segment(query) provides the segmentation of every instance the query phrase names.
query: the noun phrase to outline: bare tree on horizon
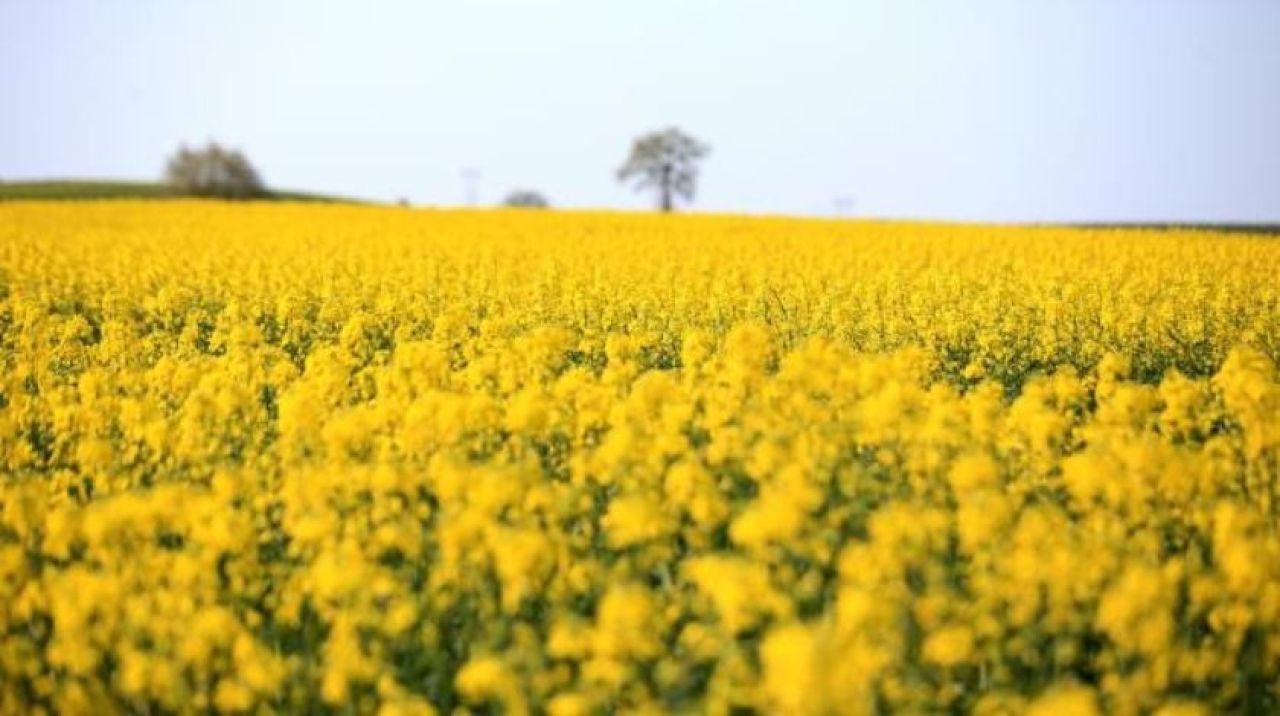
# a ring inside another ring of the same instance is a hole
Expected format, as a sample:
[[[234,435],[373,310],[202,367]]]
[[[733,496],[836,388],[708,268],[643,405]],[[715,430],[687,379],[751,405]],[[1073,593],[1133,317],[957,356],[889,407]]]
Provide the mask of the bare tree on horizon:
[[[658,208],[664,212],[674,211],[676,198],[691,201],[695,192],[699,161],[709,153],[710,147],[674,126],[664,130],[651,132],[636,139],[633,143],[630,154],[623,166],[617,172],[618,180],[624,182],[634,179],[634,185],[637,190],[653,188],[658,191]]]

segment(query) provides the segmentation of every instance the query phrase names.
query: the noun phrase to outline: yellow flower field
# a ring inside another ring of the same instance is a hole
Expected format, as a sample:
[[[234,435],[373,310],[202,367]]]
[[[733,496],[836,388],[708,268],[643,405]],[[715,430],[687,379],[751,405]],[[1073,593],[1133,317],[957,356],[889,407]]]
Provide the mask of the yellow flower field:
[[[541,212],[443,212],[368,207],[180,202],[0,204],[0,713],[309,712],[402,714],[478,712],[574,714],[654,712],[825,714],[902,712],[1192,714],[1280,711],[1280,240],[1242,235]]]

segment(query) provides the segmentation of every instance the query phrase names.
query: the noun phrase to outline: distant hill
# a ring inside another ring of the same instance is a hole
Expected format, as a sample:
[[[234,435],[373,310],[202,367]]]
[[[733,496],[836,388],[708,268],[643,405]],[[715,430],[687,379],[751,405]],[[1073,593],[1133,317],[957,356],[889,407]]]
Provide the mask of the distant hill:
[[[39,180],[11,182],[0,181],[0,200],[64,200],[97,199],[182,198],[162,183],[106,180]],[[364,203],[354,199],[293,191],[270,191],[264,200]]]
[[[1280,224],[1220,223],[1188,223],[1184,222],[1164,223],[1128,222],[1124,223],[1087,223],[1070,225],[1078,228],[1127,230],[1136,229],[1161,230],[1197,230],[1236,233],[1271,234],[1280,234]]]

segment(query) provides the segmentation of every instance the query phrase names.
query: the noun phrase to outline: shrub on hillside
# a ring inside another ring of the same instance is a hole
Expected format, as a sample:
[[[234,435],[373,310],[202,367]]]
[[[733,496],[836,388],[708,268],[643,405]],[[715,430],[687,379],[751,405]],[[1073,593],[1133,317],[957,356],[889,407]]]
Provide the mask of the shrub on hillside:
[[[165,182],[173,192],[185,195],[231,199],[247,199],[265,196],[267,191],[259,175],[244,155],[237,150],[225,148],[211,141],[204,149],[182,147],[169,159],[165,173]]]

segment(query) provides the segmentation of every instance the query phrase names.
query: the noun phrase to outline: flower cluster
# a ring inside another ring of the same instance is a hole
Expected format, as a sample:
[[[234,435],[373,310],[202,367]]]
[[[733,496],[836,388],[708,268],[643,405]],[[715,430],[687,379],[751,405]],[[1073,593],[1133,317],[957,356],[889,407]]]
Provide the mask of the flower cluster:
[[[901,712],[1197,714],[1280,710],[1280,244],[1257,237],[1192,233],[857,224],[711,217],[419,212],[363,207],[122,202],[0,205],[0,713],[224,712],[447,713],[755,712],[804,714]]]

